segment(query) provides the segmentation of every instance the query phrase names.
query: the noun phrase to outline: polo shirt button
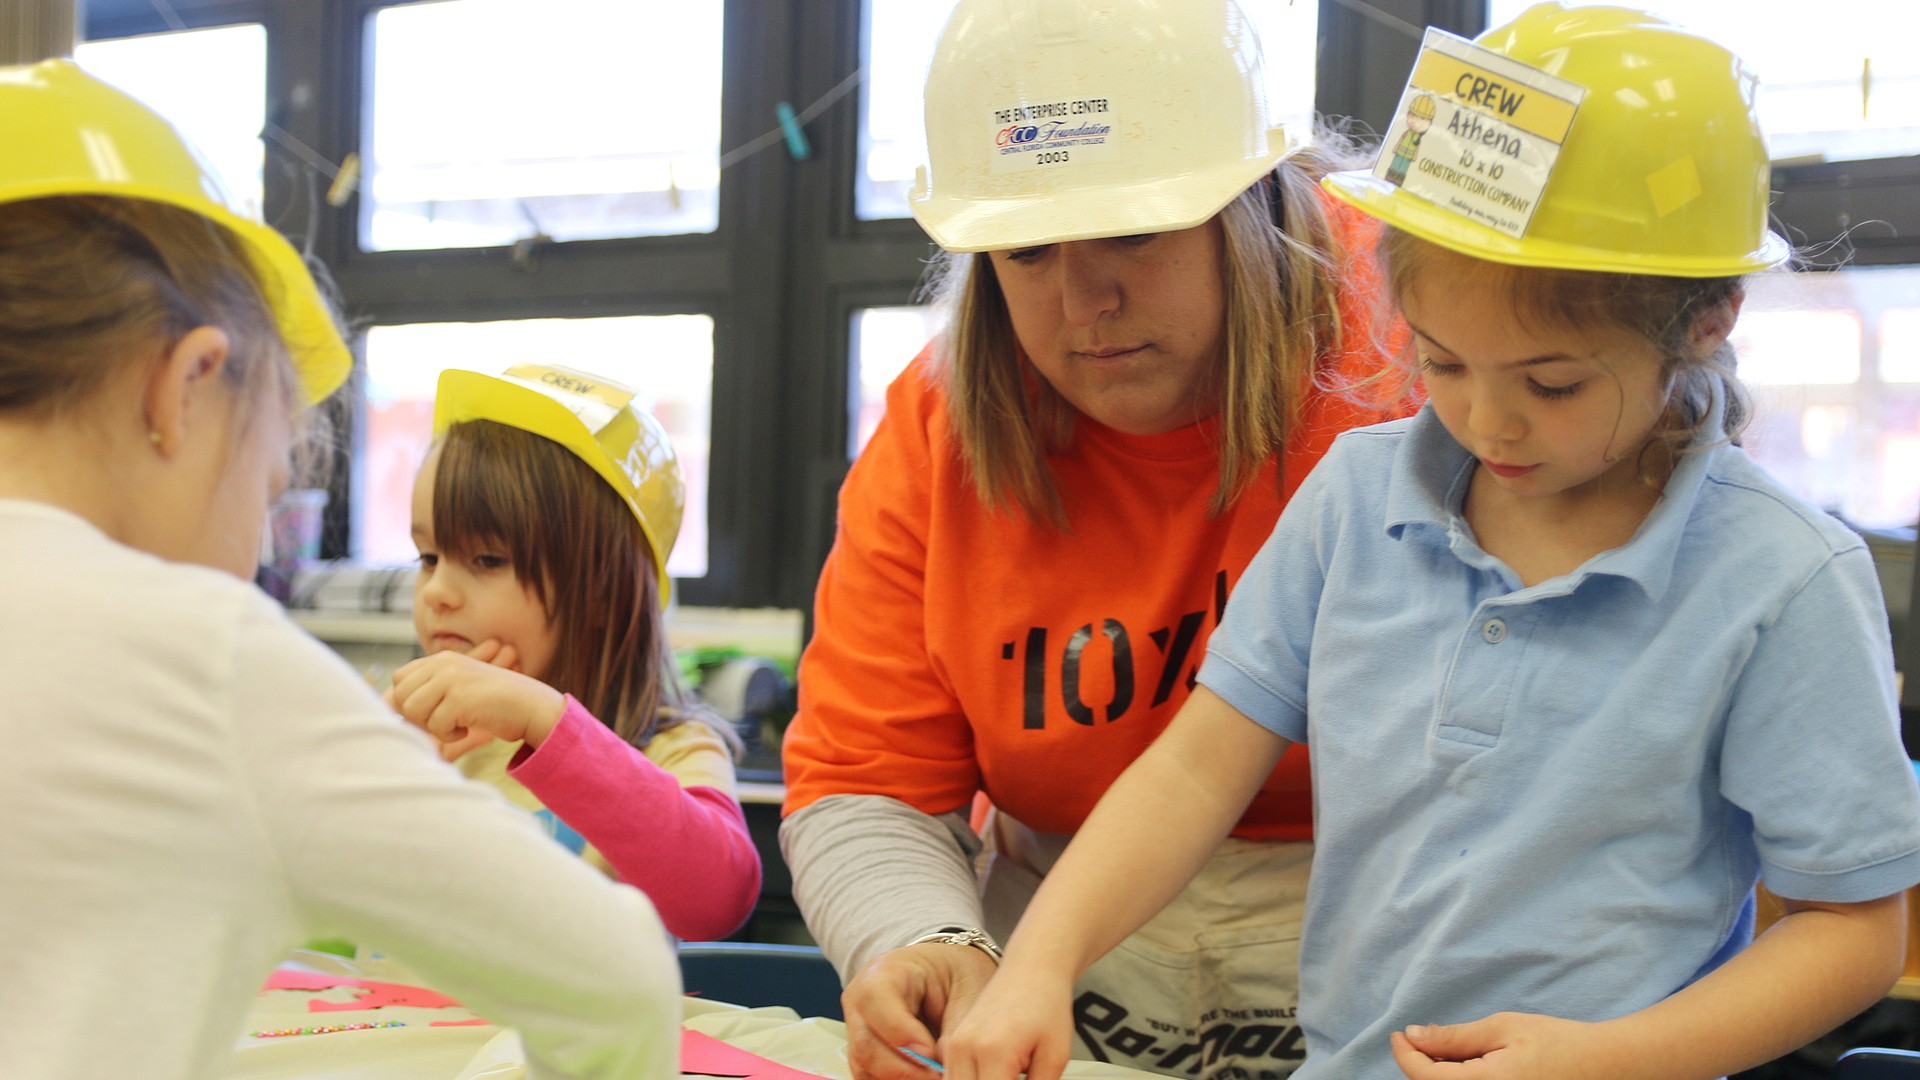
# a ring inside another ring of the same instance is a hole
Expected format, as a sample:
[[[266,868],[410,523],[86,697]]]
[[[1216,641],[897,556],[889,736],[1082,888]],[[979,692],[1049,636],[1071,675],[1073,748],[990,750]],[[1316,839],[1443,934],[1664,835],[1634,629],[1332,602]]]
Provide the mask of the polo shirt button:
[[[1499,644],[1507,637],[1507,627],[1503,620],[1494,617],[1483,624],[1482,631],[1483,639],[1490,644]]]

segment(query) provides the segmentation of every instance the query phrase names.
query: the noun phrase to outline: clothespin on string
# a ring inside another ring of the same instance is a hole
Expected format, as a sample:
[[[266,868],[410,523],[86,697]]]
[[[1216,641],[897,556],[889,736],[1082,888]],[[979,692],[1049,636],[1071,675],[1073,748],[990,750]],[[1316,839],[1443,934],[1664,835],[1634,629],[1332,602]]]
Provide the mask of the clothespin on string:
[[[779,127],[784,136],[790,156],[797,161],[806,160],[810,155],[810,144],[791,104],[785,100],[776,103],[775,112]]]

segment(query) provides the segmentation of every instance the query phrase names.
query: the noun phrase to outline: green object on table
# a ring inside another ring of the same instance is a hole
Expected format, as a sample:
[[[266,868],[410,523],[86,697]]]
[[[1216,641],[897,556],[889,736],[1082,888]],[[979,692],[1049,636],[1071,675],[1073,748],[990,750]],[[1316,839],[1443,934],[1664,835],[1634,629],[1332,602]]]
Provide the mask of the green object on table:
[[[353,943],[340,939],[316,939],[305,943],[302,947],[306,950],[333,954],[351,959],[357,957],[357,948]]]

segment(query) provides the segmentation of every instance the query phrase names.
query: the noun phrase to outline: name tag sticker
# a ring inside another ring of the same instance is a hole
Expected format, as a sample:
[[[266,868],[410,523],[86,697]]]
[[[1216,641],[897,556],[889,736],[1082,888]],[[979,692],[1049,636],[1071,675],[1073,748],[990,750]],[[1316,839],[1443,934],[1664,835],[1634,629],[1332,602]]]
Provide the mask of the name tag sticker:
[[[1582,86],[1482,48],[1458,36],[1430,28],[1375,165],[1374,175],[1438,206],[1513,237],[1523,237],[1586,90]]]
[[[1003,173],[1065,167],[1110,159],[1117,155],[1115,103],[1104,96],[1032,103],[1012,103],[992,111],[989,129],[993,149],[989,159],[994,173]]]

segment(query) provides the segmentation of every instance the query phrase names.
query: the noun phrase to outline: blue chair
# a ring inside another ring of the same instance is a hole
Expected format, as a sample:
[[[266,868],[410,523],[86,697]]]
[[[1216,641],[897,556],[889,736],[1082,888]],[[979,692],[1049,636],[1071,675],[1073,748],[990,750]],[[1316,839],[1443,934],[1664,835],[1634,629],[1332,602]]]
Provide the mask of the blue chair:
[[[685,992],[710,1000],[752,1007],[787,1006],[804,1017],[818,1016],[844,1020],[840,1002],[841,984],[836,972],[819,948],[813,946],[730,942],[682,943],[678,951]]]
[[[1858,1048],[1841,1054],[1832,1073],[1832,1080],[1920,1080],[1920,1052],[1894,1049]]]

